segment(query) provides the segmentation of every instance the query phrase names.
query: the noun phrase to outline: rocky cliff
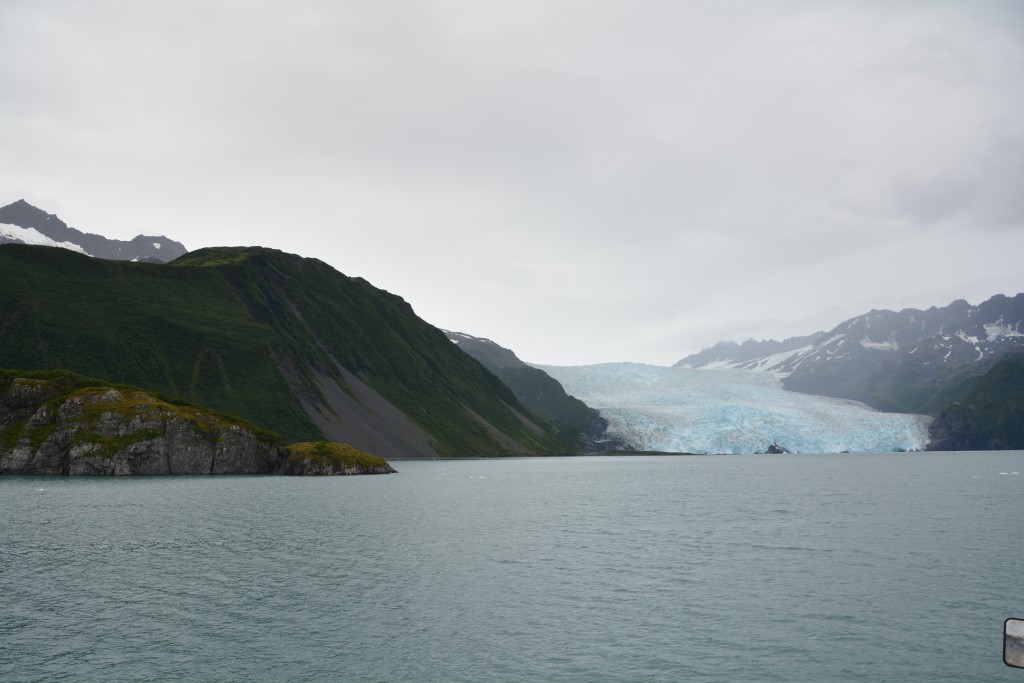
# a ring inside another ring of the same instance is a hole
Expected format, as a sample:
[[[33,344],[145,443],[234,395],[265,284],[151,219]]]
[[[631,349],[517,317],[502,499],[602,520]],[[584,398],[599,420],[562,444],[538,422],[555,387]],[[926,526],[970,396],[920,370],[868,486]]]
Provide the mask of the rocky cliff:
[[[348,474],[393,472],[384,460],[362,453],[365,459],[348,468],[340,467],[327,470],[303,466],[289,447],[282,447],[273,435],[239,421],[189,405],[171,403],[134,387],[115,386],[65,373],[16,373],[8,371],[0,374],[0,474],[129,475],[213,474]]]

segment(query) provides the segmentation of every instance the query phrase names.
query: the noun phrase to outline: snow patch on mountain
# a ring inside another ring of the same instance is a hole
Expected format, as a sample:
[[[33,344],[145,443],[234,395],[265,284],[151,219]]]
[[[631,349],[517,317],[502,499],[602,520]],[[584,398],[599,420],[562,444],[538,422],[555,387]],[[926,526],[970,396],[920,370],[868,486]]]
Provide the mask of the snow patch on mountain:
[[[899,350],[899,344],[892,340],[888,340],[884,342],[876,342],[866,337],[859,342],[862,347],[866,349],[889,351],[895,351]]]
[[[58,242],[44,235],[34,228],[23,228],[12,224],[0,223],[0,238],[4,238],[31,245],[36,245],[56,247],[67,249],[88,255],[82,247],[69,241]]]
[[[995,323],[983,325],[989,342],[1004,337],[1024,337],[1024,333],[1019,331],[1019,322],[1011,326],[1005,324],[1001,316]]]
[[[690,368],[699,367],[705,369],[738,369],[768,372],[783,377],[789,374],[789,370],[784,369],[786,362],[792,358],[808,353],[814,349],[814,345],[806,345],[798,348],[789,350],[750,360],[740,360],[733,358],[717,358],[699,366],[690,363],[686,363],[675,366],[681,368]]]
[[[574,367],[540,366],[570,393],[598,410],[609,423],[608,432],[643,450],[703,453],[762,453],[773,441],[794,452],[881,452],[924,449],[928,441],[927,427],[931,419],[926,416],[878,412],[859,402],[785,391],[776,374],[748,370],[671,368],[628,363]]]
[[[742,364],[739,369],[770,372],[783,376],[787,375],[790,373],[779,369],[785,362],[794,357],[808,352],[813,349],[813,345],[808,345],[790,351],[786,351]]]

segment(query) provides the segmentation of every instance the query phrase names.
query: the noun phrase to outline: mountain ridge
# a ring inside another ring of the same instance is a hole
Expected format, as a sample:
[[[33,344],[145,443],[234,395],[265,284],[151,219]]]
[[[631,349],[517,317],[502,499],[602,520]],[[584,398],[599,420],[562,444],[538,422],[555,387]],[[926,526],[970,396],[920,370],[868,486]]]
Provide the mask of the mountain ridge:
[[[93,233],[88,233],[70,227],[54,214],[48,213],[20,199],[0,209],[0,243],[36,244],[63,248],[104,259],[166,263],[186,253],[184,245],[163,235],[157,236],[138,235],[130,240],[116,240]]]
[[[991,362],[1008,352],[1024,349],[1024,293],[1009,297],[998,293],[975,307],[960,298],[943,307],[931,307],[925,310],[909,308],[900,311],[874,310],[844,321],[829,331],[807,337],[795,337],[784,351],[773,356],[722,357],[727,345],[720,344],[677,361],[676,367],[733,367],[771,372],[781,375],[786,389],[813,394],[861,401],[879,410],[934,414],[945,406],[943,387],[949,382],[983,373]],[[769,341],[754,344],[787,344]]]

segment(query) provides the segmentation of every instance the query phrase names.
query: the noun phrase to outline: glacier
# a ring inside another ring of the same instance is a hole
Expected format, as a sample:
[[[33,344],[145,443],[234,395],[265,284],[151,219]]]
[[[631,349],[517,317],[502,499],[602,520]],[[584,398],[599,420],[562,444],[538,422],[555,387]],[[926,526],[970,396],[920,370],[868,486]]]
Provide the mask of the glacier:
[[[912,451],[924,449],[928,442],[929,416],[879,412],[859,402],[785,391],[778,374],[731,368],[703,368],[665,367],[634,363],[609,363],[576,367],[536,365],[561,383],[566,391],[598,410],[609,423],[608,432],[641,450],[696,453],[763,453],[773,442],[793,452],[819,453]]]

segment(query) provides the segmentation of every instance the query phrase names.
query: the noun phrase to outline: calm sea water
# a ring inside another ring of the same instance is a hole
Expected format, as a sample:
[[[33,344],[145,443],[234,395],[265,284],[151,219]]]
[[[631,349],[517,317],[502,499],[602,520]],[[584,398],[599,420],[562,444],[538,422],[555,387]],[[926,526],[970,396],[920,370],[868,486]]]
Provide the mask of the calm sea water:
[[[399,475],[343,478],[207,477],[110,479],[0,478],[0,681],[1024,681],[1024,673],[1001,663],[1002,620],[1024,614],[1024,451],[1011,453],[587,458],[398,462]]]

